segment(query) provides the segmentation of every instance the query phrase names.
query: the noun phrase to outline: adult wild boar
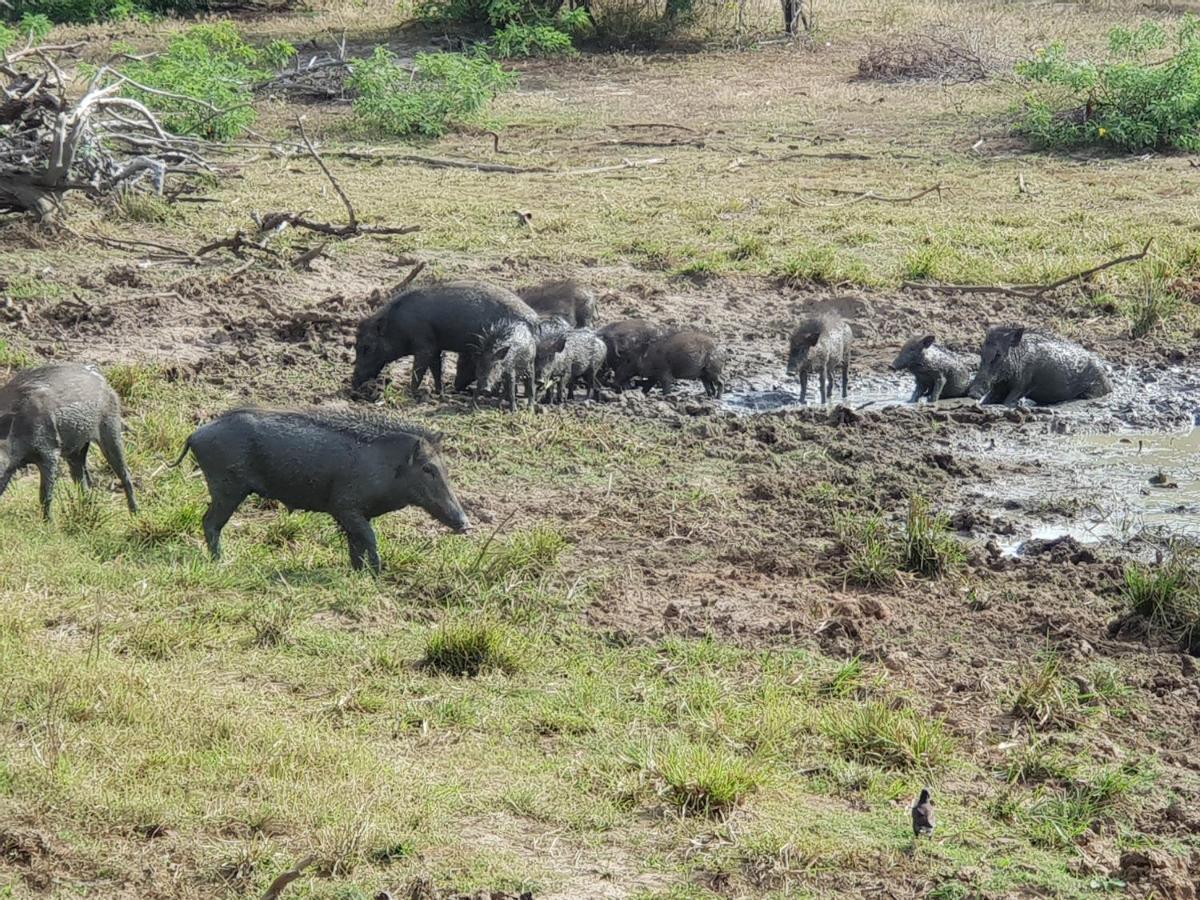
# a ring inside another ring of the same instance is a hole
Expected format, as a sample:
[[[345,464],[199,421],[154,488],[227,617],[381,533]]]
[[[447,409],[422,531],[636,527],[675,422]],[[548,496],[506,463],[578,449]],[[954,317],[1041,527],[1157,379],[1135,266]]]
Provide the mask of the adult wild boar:
[[[552,281],[517,290],[517,294],[532,308],[544,317],[560,316],[576,327],[590,327],[596,315],[596,298],[594,292],[570,279]]]
[[[121,429],[120,400],[97,368],[89,365],[62,363],[21,371],[0,390],[0,496],[4,493],[13,474],[25,465],[35,464],[41,472],[40,497],[44,517],[50,519],[52,498],[60,459],[66,459],[73,479],[86,488],[91,484],[86,465],[90,444],[96,442],[109,465],[120,480],[131,512],[138,511],[132,481],[125,460]]]
[[[822,404],[833,398],[834,370],[841,368],[842,400],[846,398],[848,391],[848,370],[850,351],[853,335],[849,325],[840,317],[832,312],[800,322],[790,338],[787,374],[792,377],[799,376],[801,387],[800,402],[806,402],[808,377],[813,372],[817,372],[820,398]]]
[[[643,390],[647,394],[657,384],[665,395],[669,393],[676,381],[682,379],[701,380],[708,396],[720,398],[724,390],[723,371],[726,359],[725,352],[709,334],[693,329],[684,329],[661,337],[649,344],[639,361],[637,374],[644,379]]]
[[[646,349],[652,342],[666,334],[666,329],[659,324],[640,318],[630,318],[611,323],[599,329],[598,335],[605,343],[607,350],[606,368],[612,372],[613,386],[620,390],[625,389],[635,374]]]
[[[427,370],[432,372],[436,392],[442,395],[442,352],[449,351],[459,354],[455,388],[463,391],[474,379],[474,351],[483,333],[489,326],[508,321],[537,322],[537,313],[510,291],[478,281],[455,281],[416,287],[402,292],[360,324],[357,335],[352,385],[358,387],[378,375],[388,363],[409,355],[414,357],[411,385],[412,392],[417,392]]]
[[[1079,345],[1054,334],[1027,329],[1023,326],[998,326],[988,330],[982,347],[980,368],[967,393],[985,403],[1000,403],[1015,407],[1023,397],[1044,405],[1080,399],[1093,399],[1107,394],[1112,390],[1109,378],[1100,359]]]
[[[379,414],[367,414],[336,409],[288,410],[247,408],[232,410],[198,429],[189,437],[175,465],[191,452],[203,473],[212,499],[203,521],[205,540],[214,559],[221,558],[220,533],[235,510],[251,494],[278,501],[289,508],[329,513],[347,536],[351,565],[357,570],[365,563],[378,572],[380,563],[371,519],[414,504],[454,531],[465,532],[471,525],[448,480],[440,449],[440,438],[425,429]]]
[[[909,339],[890,366],[893,371],[909,371],[915,378],[916,384],[909,402],[915,403],[923,397],[934,403],[941,399],[965,397],[975,372],[979,365],[979,357],[973,354],[959,353],[936,344],[934,335],[929,334]]]

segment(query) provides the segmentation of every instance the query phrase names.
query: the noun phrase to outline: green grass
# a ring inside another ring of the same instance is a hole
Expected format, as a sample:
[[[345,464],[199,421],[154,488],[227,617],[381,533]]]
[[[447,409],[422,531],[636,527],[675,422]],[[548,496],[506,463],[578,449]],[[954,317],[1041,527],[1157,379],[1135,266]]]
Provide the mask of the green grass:
[[[900,558],[894,534],[880,516],[846,516],[838,520],[839,539],[846,557],[846,573],[849,580],[864,587],[881,588],[893,585],[898,577]]]
[[[901,565],[908,570],[928,578],[940,578],[959,570],[965,562],[965,553],[959,541],[949,532],[948,517],[943,514],[933,514],[926,498],[915,496],[910,499],[901,549]]]
[[[646,768],[651,775],[661,781],[661,790],[668,803],[684,815],[725,815],[760,785],[761,777],[753,764],[724,748],[684,741],[674,741],[658,753],[652,753]]]
[[[892,769],[907,771],[938,769],[948,762],[953,749],[953,741],[946,732],[942,720],[936,717],[924,715],[908,706],[893,707],[884,701],[873,700],[863,703],[849,703],[831,708],[823,718],[822,727],[840,753],[851,759]]]
[[[474,676],[491,672],[511,675],[523,668],[524,660],[518,636],[502,625],[484,621],[461,620],[444,623],[427,639],[421,665],[430,671],[455,676]]]
[[[1195,550],[1184,546],[1169,548],[1165,558],[1161,563],[1150,566],[1134,563],[1125,567],[1123,590],[1126,602],[1131,612],[1145,619],[1154,627],[1189,644],[1193,642],[1200,627],[1200,564]]]

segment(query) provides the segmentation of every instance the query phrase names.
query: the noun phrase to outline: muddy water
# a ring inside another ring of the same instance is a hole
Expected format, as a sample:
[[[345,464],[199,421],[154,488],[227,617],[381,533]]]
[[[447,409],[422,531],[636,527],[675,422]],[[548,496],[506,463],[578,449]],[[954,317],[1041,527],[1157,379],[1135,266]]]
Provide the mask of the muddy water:
[[[1200,427],[1200,369],[1131,367],[1111,371],[1115,391],[1100,400],[1033,409],[1034,421],[1020,428],[1002,428],[955,437],[954,454],[977,461],[993,476],[979,483],[963,485],[958,498],[964,507],[979,512],[984,525],[974,533],[981,538],[994,538],[1005,551],[1017,554],[1028,539],[1071,535],[1081,543],[1119,544],[1135,552],[1153,542],[1181,538],[1200,541]],[[800,407],[798,382],[775,375],[763,375],[735,383],[724,401],[724,408],[745,415]],[[852,376],[847,406],[881,410],[907,402],[912,390],[912,378],[887,372]],[[807,406],[818,403],[811,381]]]

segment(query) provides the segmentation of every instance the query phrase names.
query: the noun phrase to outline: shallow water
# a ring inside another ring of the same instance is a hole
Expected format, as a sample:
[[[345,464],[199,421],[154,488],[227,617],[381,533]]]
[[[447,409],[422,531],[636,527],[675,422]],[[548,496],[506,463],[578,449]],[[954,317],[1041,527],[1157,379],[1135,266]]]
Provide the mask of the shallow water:
[[[1137,544],[1139,540],[1200,539],[1200,427],[1200,371],[1176,367],[1162,369],[1130,367],[1110,371],[1115,390],[1105,398],[1034,408],[1035,424],[1018,430],[995,429],[962,436],[954,448],[957,454],[983,462],[1015,464],[1022,473],[964,487],[962,496],[1014,534],[995,536],[1003,550],[1015,554],[1026,540],[1070,535],[1082,543]],[[721,403],[726,410],[749,415],[820,405],[811,380],[807,404],[800,404],[798,381],[775,374],[765,374],[736,381]],[[854,409],[885,410],[908,402],[914,380],[905,373],[875,372],[852,376],[846,405]],[[1150,481],[1161,473],[1167,484],[1157,486]],[[838,384],[833,403],[842,403]]]

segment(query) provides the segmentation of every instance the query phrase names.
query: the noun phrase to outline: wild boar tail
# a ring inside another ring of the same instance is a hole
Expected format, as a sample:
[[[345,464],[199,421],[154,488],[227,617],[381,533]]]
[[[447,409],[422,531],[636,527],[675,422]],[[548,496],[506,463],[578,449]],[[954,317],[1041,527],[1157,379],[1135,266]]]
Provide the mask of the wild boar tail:
[[[189,436],[184,445],[181,453],[177,459],[172,463],[168,464],[168,468],[175,468],[180,465],[191,449],[191,437]]]

